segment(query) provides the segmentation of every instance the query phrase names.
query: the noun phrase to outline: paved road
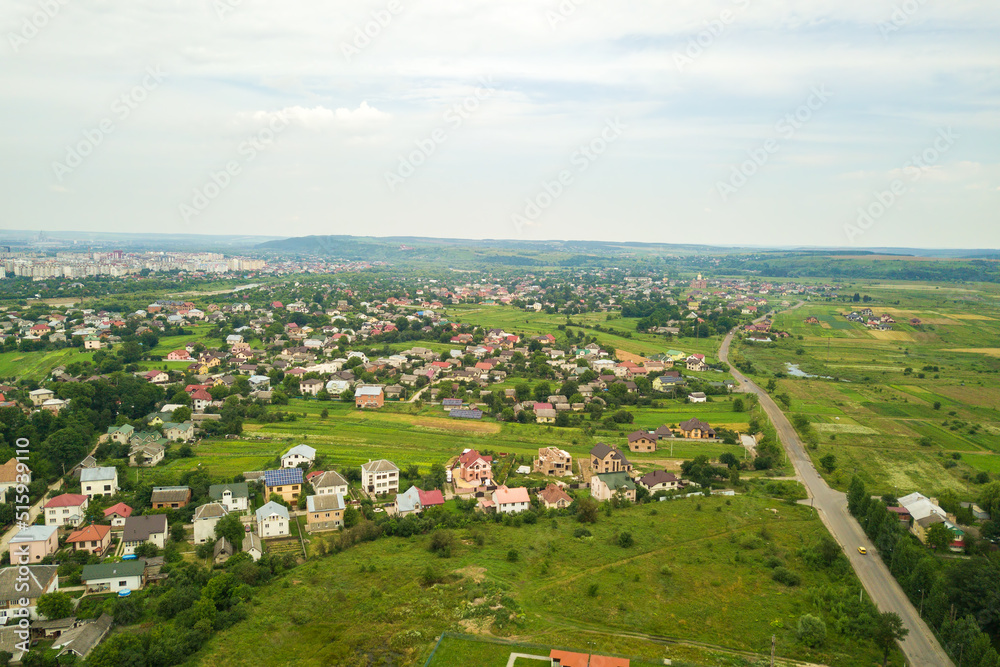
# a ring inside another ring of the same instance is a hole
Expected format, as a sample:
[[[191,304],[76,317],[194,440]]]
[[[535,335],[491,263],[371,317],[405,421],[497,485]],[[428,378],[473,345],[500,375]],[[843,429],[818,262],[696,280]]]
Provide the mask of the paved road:
[[[896,612],[910,632],[900,645],[911,667],[954,667],[952,662],[882,561],[875,553],[874,546],[847,510],[846,494],[831,489],[817,472],[807,454],[803,444],[785,415],[766,392],[730,365],[730,371],[740,385],[739,391],[755,394],[776,429],[789,458],[824,523],[843,548],[852,566],[867,592],[880,610]],[[729,365],[728,354],[734,332],[729,332],[720,347],[719,359]],[[858,553],[857,546],[865,546],[870,554],[864,557]]]

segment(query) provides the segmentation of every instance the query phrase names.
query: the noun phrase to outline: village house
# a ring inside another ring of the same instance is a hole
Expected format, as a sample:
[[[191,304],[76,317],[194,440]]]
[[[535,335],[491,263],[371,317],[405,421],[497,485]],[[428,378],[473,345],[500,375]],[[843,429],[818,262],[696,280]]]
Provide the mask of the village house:
[[[129,465],[132,467],[154,467],[164,459],[166,451],[164,444],[155,440],[154,442],[141,442],[137,443],[130,448],[129,457]]]
[[[399,486],[399,468],[389,461],[380,459],[375,461],[370,461],[361,465],[362,477],[362,489],[370,495],[376,496],[397,493]]]
[[[0,568],[0,625],[8,621],[26,612],[28,620],[36,620],[40,617],[37,612],[37,600],[42,595],[58,591],[58,565],[28,565],[22,569],[17,567]]]
[[[647,489],[651,494],[660,491],[674,491],[681,488],[681,480],[672,473],[662,470],[656,470],[641,477],[637,480],[638,484]]]
[[[636,431],[631,433],[627,436],[628,446],[631,452],[656,452],[657,437],[645,431]]]
[[[120,529],[124,528],[126,519],[132,515],[133,509],[124,503],[118,503],[106,509],[103,512],[105,520],[109,520],[113,529]]]
[[[294,468],[303,463],[310,465],[313,463],[316,457],[316,449],[310,446],[304,445],[298,445],[292,448],[281,457],[281,467],[286,468]]]
[[[242,551],[250,556],[254,562],[259,561],[263,554],[263,544],[257,534],[253,533],[247,533],[242,542]]]
[[[320,390],[324,388],[325,384],[321,379],[308,379],[300,381],[299,386],[300,391],[303,395],[316,396]]]
[[[245,512],[249,507],[249,488],[246,482],[235,483],[217,484],[209,486],[209,495],[212,500],[220,504],[225,508],[227,512]]]
[[[309,533],[335,530],[344,525],[343,516],[346,508],[343,495],[339,494],[315,495],[307,496],[307,530]]]
[[[29,391],[29,397],[34,407],[40,407],[48,400],[52,399],[54,396],[54,391],[44,388]]]
[[[121,444],[128,444],[130,439],[136,430],[129,423],[121,426],[114,426],[108,427],[106,434],[101,439],[102,441],[109,440]]]
[[[530,498],[527,490],[523,487],[517,487],[509,488],[504,485],[500,485],[494,492],[493,497],[493,501],[497,511],[501,513],[516,513],[530,509]]]
[[[262,539],[285,537],[290,534],[289,527],[289,512],[284,506],[272,501],[270,501],[256,511],[256,516],[258,533]]]
[[[270,470],[264,471],[264,496],[267,500],[275,493],[284,501],[290,503],[296,502],[302,490],[303,478],[302,470],[298,468],[285,468],[277,470]]]
[[[44,505],[45,525],[50,526],[77,526],[83,521],[89,501],[87,496],[80,494],[62,494],[52,498]]]
[[[198,506],[192,518],[194,542],[196,544],[202,544],[211,541],[215,541],[215,528],[217,524],[222,518],[228,514],[227,509],[220,503],[216,502],[212,502]]]
[[[323,495],[339,494],[345,497],[348,497],[348,482],[338,473],[332,470],[317,473],[314,475],[310,475],[310,481],[316,494]]]
[[[97,468],[82,469],[80,478],[81,482],[82,493],[90,499],[100,496],[113,496],[119,492],[117,470],[115,467],[95,467]]]
[[[165,547],[168,533],[167,517],[161,514],[156,515],[148,515],[130,516],[125,519],[122,538],[124,556],[134,554],[137,547],[146,542],[150,542],[161,549]]]
[[[707,402],[707,395],[703,392],[691,392],[687,398],[688,402],[693,403],[703,403]]]
[[[176,509],[184,507],[190,502],[191,496],[191,488],[184,486],[171,486],[169,487],[154,487],[151,494],[151,504],[154,509]]]
[[[135,559],[126,561],[87,565],[83,569],[81,578],[88,591],[95,592],[107,592],[116,593],[122,590],[141,590],[145,582],[146,561],[142,559]]]
[[[492,456],[481,456],[477,450],[470,449],[466,449],[458,459],[457,464],[453,470],[453,474],[458,478],[464,481],[478,485],[481,483],[488,483],[492,476]]]
[[[631,471],[632,465],[618,449],[610,447],[603,443],[599,443],[590,450],[591,467],[594,474],[624,471],[625,472]]]
[[[54,526],[31,525],[20,530],[9,542],[10,559],[12,563],[26,564],[37,563],[47,556],[54,553],[58,550],[58,528]]]
[[[173,442],[190,442],[194,440],[194,428],[192,422],[175,423],[171,422],[165,422],[162,426],[162,430],[164,438]]]
[[[626,471],[595,474],[591,478],[590,483],[591,495],[599,502],[609,500],[614,496],[619,493],[629,500],[634,502],[636,498],[635,484]]]
[[[554,483],[549,483],[544,490],[540,491],[537,495],[543,506],[547,509],[563,509],[569,506],[573,500],[561,487]]]
[[[384,404],[384,395],[382,387],[376,386],[360,386],[355,391],[355,399],[356,407],[361,408],[381,408]]]
[[[693,418],[679,423],[678,436],[689,439],[714,439],[717,433],[706,422]]]
[[[72,544],[75,551],[83,551],[100,557],[106,552],[110,545],[111,535],[111,528],[107,525],[93,524],[72,532],[67,539],[67,544]]]
[[[534,471],[545,475],[556,476],[572,476],[573,472],[572,456],[564,450],[554,447],[545,447],[539,449],[538,456],[533,463],[533,467]]]

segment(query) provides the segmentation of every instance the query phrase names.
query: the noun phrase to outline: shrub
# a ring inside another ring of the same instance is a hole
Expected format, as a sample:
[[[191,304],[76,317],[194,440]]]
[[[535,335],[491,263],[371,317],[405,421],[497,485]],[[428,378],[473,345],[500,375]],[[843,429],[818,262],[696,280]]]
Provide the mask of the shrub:
[[[598,588],[599,588],[597,583],[593,583],[589,585],[586,593],[588,597],[596,597],[598,593]]]
[[[586,537],[590,537],[591,533],[588,529],[583,527],[578,527],[574,532],[574,537],[581,538]]]
[[[622,532],[618,537],[617,541],[619,546],[623,548],[629,548],[633,546],[634,540],[630,532]]]
[[[772,579],[789,587],[798,585],[802,582],[800,576],[784,567],[776,567],[772,573]]]
[[[511,548],[506,555],[506,561],[513,563],[519,561],[519,553],[517,549]]]
[[[821,645],[825,642],[827,629],[824,622],[819,618],[808,614],[804,614],[798,619],[797,628],[797,634],[800,640],[808,646],[813,647],[817,647]]]
[[[437,530],[431,535],[431,539],[428,547],[431,552],[435,553],[444,558],[450,558],[455,539],[451,531],[445,530]]]

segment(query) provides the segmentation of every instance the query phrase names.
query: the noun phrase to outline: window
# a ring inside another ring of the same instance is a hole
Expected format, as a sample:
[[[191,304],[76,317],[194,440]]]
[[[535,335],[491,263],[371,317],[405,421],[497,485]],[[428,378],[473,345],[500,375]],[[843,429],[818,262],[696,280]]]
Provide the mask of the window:
[[[118,584],[118,586],[123,587],[127,586],[128,581],[119,581]]]
[[[110,491],[111,489],[111,485],[104,485],[104,490],[106,491]]]

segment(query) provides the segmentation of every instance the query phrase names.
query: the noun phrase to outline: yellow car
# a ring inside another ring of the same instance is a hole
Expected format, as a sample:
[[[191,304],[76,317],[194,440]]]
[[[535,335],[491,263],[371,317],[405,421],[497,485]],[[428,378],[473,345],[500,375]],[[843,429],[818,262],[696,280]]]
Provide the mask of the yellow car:
[[[859,546],[858,549],[859,554],[866,555],[867,553],[867,551],[865,547],[861,546]]]

